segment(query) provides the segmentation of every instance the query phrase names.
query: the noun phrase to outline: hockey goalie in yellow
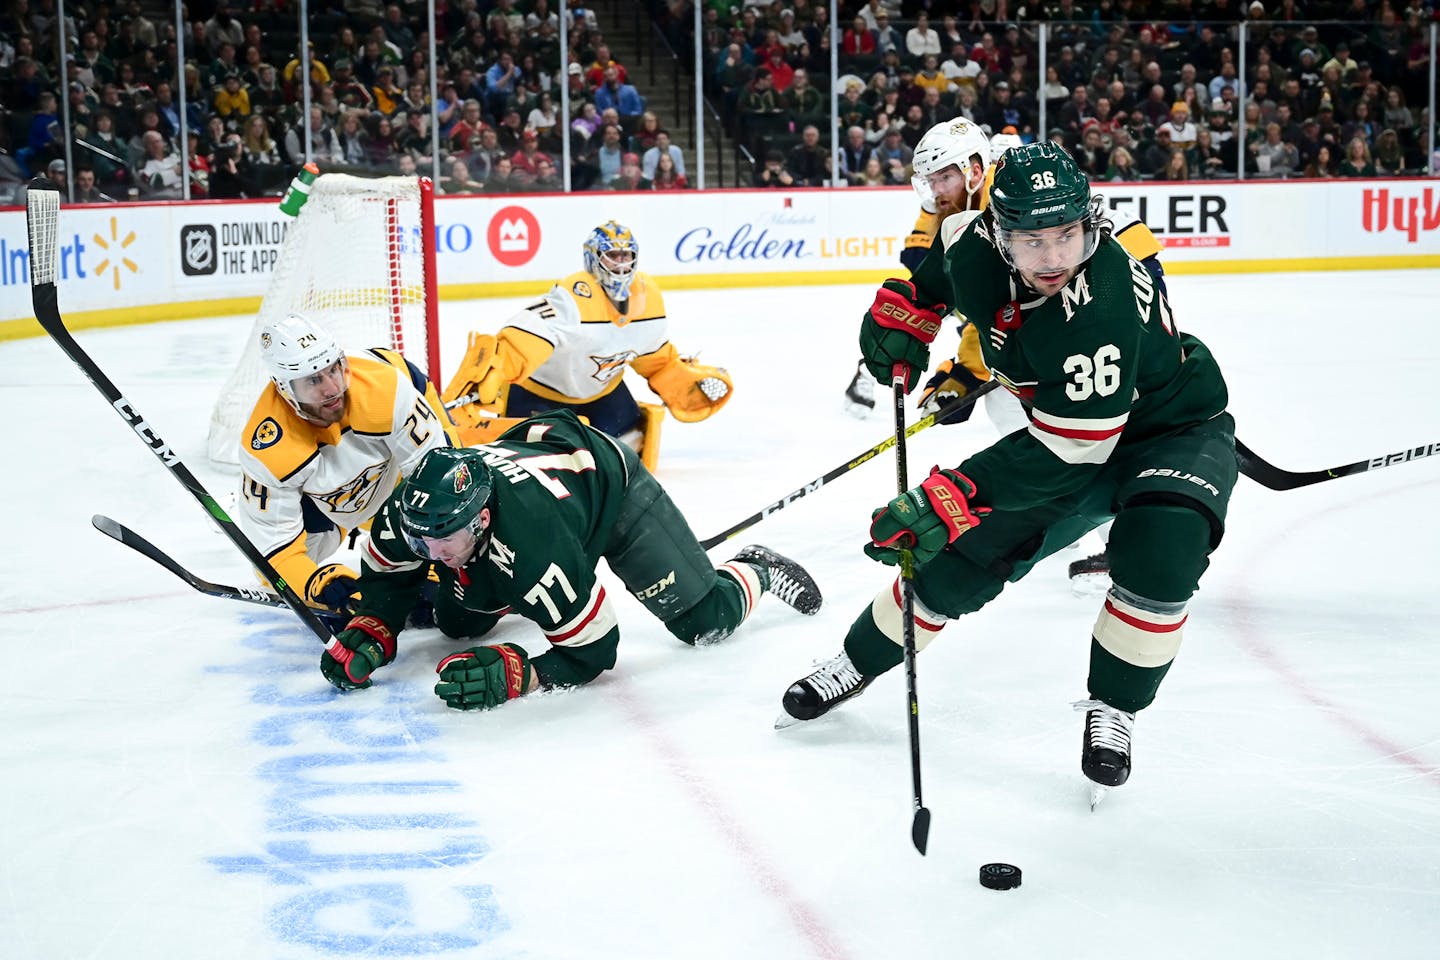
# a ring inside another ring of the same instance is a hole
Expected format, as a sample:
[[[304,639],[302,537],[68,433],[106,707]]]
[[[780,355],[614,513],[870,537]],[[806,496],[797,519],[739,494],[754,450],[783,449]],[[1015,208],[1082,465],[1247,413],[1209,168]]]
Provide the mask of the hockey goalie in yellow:
[[[348,357],[329,334],[304,316],[294,314],[262,327],[260,356],[270,380],[261,394],[240,438],[240,486],[235,517],[241,528],[285,580],[311,604],[347,614],[354,600],[358,573],[339,563],[327,562],[351,531],[366,527],[393,490],[430,448],[455,445],[454,428],[426,375],[391,350],[376,349]]]
[[[682,422],[702,421],[723,407],[734,391],[729,372],[682,356],[670,341],[663,294],[652,278],[637,269],[638,244],[631,230],[611,220],[594,229],[584,244],[584,270],[571,274],[508,320],[497,334],[471,333],[465,358],[443,394],[447,403],[464,398],[472,402],[454,409],[464,440],[471,441],[471,431],[559,408],[569,408],[599,430],[628,442],[652,470],[658,459],[659,431],[665,409]],[[637,402],[623,381],[627,367],[645,379],[664,406]]]

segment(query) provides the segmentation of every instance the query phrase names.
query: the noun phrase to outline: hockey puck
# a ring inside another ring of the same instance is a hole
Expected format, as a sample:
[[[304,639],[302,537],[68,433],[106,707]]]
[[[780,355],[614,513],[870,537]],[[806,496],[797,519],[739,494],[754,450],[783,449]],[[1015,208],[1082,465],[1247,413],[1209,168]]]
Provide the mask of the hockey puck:
[[[1022,880],[1022,874],[1021,869],[1011,864],[1001,863],[989,863],[981,866],[979,870],[979,881],[981,885],[989,889],[1000,890],[1008,890],[1020,887]]]

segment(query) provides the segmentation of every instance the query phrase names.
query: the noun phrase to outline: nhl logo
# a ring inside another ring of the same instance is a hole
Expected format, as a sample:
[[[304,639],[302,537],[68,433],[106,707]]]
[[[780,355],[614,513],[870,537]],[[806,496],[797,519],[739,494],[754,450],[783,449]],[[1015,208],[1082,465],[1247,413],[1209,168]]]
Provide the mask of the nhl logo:
[[[180,241],[182,255],[181,260],[182,271],[188,276],[212,275],[216,272],[218,261],[216,242],[217,238],[215,227],[207,224],[193,224],[182,227]]]

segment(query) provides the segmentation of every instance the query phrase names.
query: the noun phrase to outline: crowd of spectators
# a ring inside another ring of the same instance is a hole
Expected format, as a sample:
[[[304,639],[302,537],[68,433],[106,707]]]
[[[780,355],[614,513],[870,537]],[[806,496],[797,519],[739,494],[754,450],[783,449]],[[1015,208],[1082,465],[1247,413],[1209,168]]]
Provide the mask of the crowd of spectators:
[[[560,50],[559,19],[549,0],[463,0],[440,3],[435,30],[437,103],[430,100],[428,5],[410,0],[309,0],[307,69],[302,67],[296,4],[287,0],[189,0],[182,44],[178,44],[172,7],[157,0],[84,0],[64,5],[65,63],[56,62],[61,24],[54,0],[10,0],[0,18],[0,197],[10,197],[14,184],[40,174],[67,186],[66,149],[68,139],[78,200],[179,198],[187,177],[191,197],[279,196],[308,156],[324,171],[403,175],[429,172],[433,165],[432,124],[438,126],[442,191],[461,192],[561,191],[562,136],[570,139],[574,189],[674,189],[686,186],[684,157],[610,51],[593,10],[571,8],[567,51]],[[560,82],[568,85],[574,121],[559,117]],[[311,104],[307,138],[303,104],[307,71]]]
[[[1432,161],[1428,0],[1166,0],[1050,0],[1009,11],[1006,1],[848,0],[832,30],[825,0],[649,0],[649,10],[676,50],[693,50],[693,3],[701,2],[705,90],[750,158],[756,186],[881,185],[907,183],[914,146],[930,125],[962,115],[988,128],[1062,142],[1096,181],[1261,176],[1383,176],[1424,172]],[[573,189],[679,189],[687,185],[685,156],[609,46],[592,9],[571,8],[564,51],[552,0],[442,0],[433,26],[416,0],[311,0],[303,68],[294,0],[193,0],[186,5],[181,46],[170,7],[157,0],[87,0],[66,4],[62,63],[56,0],[9,0],[0,22],[0,189],[41,173],[91,199],[179,197],[186,182],[193,197],[278,196],[308,154],[326,170],[410,174],[433,168],[432,127],[438,127],[442,190],[463,193],[561,189],[563,145],[569,139]],[[438,101],[431,103],[428,47],[434,26]],[[1040,24],[1048,24],[1047,70],[1038,75]],[[1248,31],[1243,83],[1238,49],[1242,20]],[[572,101],[571,117],[560,117],[561,83]],[[306,125],[302,103],[307,74],[312,107]],[[831,85],[838,93],[839,115],[831,120]],[[832,42],[840,69],[831,79]]]
[[[702,19],[706,88],[735,138],[754,159],[755,186],[808,186],[839,179],[852,185],[906,184],[913,149],[924,132],[939,122],[962,115],[991,131],[1059,141],[1094,180],[1164,180],[1238,177],[1289,177],[1380,176],[1425,173],[1433,160],[1428,80],[1431,0],[1304,2],[1297,0],[1098,0],[1050,0],[1020,9],[1027,20],[1006,22],[1006,0],[979,0],[949,6],[921,0],[855,0],[840,5],[839,30],[830,28],[828,5],[820,0],[748,0],[743,4],[704,0]],[[838,117],[830,130],[831,42],[838,42]],[[661,18],[672,33],[683,34],[683,12],[674,3]],[[1038,75],[1041,23],[1048,25],[1047,69]],[[1241,21],[1248,35],[1244,85],[1238,71]]]

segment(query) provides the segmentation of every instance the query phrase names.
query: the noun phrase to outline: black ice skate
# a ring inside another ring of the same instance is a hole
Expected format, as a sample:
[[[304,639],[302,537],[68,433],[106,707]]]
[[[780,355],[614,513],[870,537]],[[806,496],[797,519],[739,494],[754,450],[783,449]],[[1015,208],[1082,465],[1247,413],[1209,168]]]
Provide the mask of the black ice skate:
[[[1078,596],[1088,596],[1097,595],[1109,589],[1111,569],[1107,549],[1085,558],[1071,562],[1067,568],[1073,592]]]
[[[798,722],[812,720],[825,714],[838,705],[862,693],[875,678],[861,675],[843,650],[839,655],[818,665],[810,674],[791,685],[782,697],[782,705],[786,713],[776,720],[775,729],[782,729]]]
[[[862,361],[858,363],[856,371],[845,392],[845,409],[855,417],[864,418],[875,408],[875,382],[866,370]]]
[[[732,560],[747,563],[764,570],[768,579],[767,590],[779,599],[802,614],[809,616],[818,613],[822,603],[822,595],[814,580],[800,564],[763,546],[751,545],[742,549]]]
[[[1073,703],[1074,709],[1086,711],[1081,763],[1083,773],[1092,782],[1091,797],[1092,810],[1100,803],[1109,788],[1118,787],[1127,781],[1131,768],[1131,736],[1135,718],[1134,714],[1116,709],[1098,700],[1086,700]]]

